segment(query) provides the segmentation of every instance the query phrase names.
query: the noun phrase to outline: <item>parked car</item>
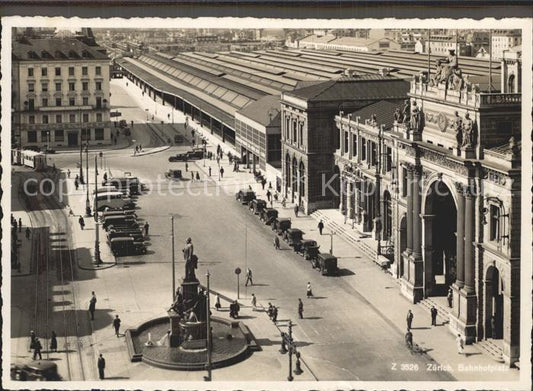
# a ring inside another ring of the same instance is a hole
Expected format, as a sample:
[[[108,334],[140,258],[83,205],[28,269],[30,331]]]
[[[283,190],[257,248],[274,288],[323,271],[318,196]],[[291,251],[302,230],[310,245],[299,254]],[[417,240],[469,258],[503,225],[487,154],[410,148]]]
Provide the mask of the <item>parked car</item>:
[[[114,256],[137,255],[142,254],[146,254],[147,250],[146,247],[142,241],[137,241],[132,237],[114,237],[116,238],[109,239],[108,243],[112,252]]]
[[[291,222],[290,218],[282,218],[276,217],[278,218],[274,219],[271,225],[272,230],[274,230],[278,235],[282,235],[287,229],[291,228]]]
[[[242,189],[244,190],[239,190],[236,194],[236,200],[241,202],[243,204],[247,204],[251,201],[256,198],[255,192],[251,190],[247,189]]]
[[[259,199],[253,199],[249,204],[249,209],[255,214],[260,214],[263,209],[265,209],[267,204],[265,200]]]
[[[36,361],[30,361],[26,363],[16,364],[11,364],[10,373],[11,380],[28,381],[60,381],[61,377],[58,373],[57,368],[57,364],[52,361],[46,360],[40,360]]]
[[[270,225],[274,219],[275,220],[278,216],[278,212],[276,209],[272,208],[266,208],[262,210],[260,214],[260,218],[266,225]]]
[[[102,220],[106,218],[106,217],[115,216],[130,216],[134,218],[138,218],[134,210],[107,210],[101,213]]]
[[[107,180],[104,184],[106,186],[113,186],[119,191],[129,191],[129,194],[136,195],[140,194],[140,190],[141,186],[139,179],[137,177],[125,176],[123,177],[114,177]]]
[[[204,152],[203,148],[195,148],[184,153],[180,153],[174,156],[169,157],[169,162],[184,161],[202,159],[204,154]]]
[[[312,247],[316,247],[318,248],[316,241],[317,240],[307,239],[302,239],[298,245],[294,247],[295,251],[303,255],[305,258],[306,254],[305,254],[307,249]],[[305,259],[311,259],[306,257]]]
[[[171,169],[165,173],[165,177],[168,179],[175,179],[177,180],[182,179],[182,170],[175,169]]]
[[[131,216],[125,215],[116,215],[114,216],[109,216],[103,219],[103,221],[102,225],[104,229],[108,230],[109,227],[114,226],[123,226],[134,227],[137,222],[135,218]]]
[[[284,231],[282,237],[289,245],[290,246],[294,248],[294,251],[297,251],[297,247],[300,243],[303,237],[304,232],[297,228],[289,228]]]
[[[319,253],[316,259],[312,261],[313,267],[317,268],[321,273],[323,275],[338,275],[338,266],[337,257],[327,253]]]
[[[125,230],[117,229],[112,229],[108,231],[107,236],[108,240],[119,237],[131,237],[136,241],[144,241],[144,236],[142,230],[137,228],[138,229],[123,229]]]

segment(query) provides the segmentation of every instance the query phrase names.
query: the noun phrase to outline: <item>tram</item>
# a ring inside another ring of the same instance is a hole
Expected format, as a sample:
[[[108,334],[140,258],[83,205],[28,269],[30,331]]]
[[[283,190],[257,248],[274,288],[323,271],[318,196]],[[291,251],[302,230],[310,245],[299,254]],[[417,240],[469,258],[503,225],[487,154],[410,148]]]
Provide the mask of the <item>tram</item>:
[[[42,153],[31,150],[26,150],[12,149],[12,161],[14,165],[22,165],[33,168],[37,171],[41,171],[46,170],[47,166],[46,155]]]

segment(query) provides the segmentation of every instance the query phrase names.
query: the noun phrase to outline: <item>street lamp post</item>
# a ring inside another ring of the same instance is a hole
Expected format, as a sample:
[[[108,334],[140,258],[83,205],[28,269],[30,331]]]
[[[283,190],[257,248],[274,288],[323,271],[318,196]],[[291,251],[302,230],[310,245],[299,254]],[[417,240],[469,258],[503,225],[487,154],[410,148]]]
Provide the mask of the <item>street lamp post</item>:
[[[95,227],[96,234],[95,239],[95,262],[98,267],[102,263],[101,258],[99,243],[99,225],[98,212],[97,197],[95,197],[95,207],[94,211]],[[97,156],[95,156],[95,194],[97,194],[98,173],[97,164]]]
[[[207,321],[207,363],[206,367],[208,374],[206,380],[211,382],[212,378],[212,338],[211,323],[210,300],[210,274],[208,269],[206,276],[207,280]]]
[[[86,186],[86,214],[89,218],[91,216],[91,212],[89,196],[89,167],[88,148],[88,143],[87,141],[86,148],[86,177],[87,181]]]
[[[81,184],[84,184],[83,169],[83,158],[82,154],[83,150],[83,144],[80,140],[80,157],[79,168],[80,166],[79,180]],[[80,138],[81,140],[81,133],[80,134]],[[81,130],[79,131],[81,132]]]

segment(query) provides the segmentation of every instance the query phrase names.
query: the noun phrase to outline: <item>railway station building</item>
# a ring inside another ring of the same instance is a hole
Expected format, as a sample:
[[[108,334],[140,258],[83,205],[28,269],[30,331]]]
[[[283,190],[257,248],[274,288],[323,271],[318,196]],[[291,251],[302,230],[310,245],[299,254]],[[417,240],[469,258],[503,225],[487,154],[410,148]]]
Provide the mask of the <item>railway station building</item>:
[[[110,93],[109,84],[110,74],[110,61],[104,50],[91,41],[74,38],[53,38],[45,39],[23,37],[13,42],[12,55],[12,124],[13,141],[20,147],[29,146],[50,147],[79,146],[80,144],[99,145],[111,144]]]
[[[442,83],[432,84],[422,77],[416,77],[411,80],[407,103],[399,107],[376,104],[374,109],[335,116],[339,146],[335,154],[336,171],[340,172],[342,195],[339,208],[360,232],[372,235],[378,242],[378,257],[388,258],[391,273],[400,280],[402,294],[414,303],[425,301],[431,305],[436,304],[448,319],[451,333],[463,335],[468,343],[475,343],[499,361],[512,365],[519,359],[520,303],[520,255],[521,109],[520,78],[521,60],[520,51],[508,51],[502,63],[502,73],[499,86],[486,81],[477,85],[458,83],[453,86]],[[447,303],[447,294],[451,294],[452,308]]]

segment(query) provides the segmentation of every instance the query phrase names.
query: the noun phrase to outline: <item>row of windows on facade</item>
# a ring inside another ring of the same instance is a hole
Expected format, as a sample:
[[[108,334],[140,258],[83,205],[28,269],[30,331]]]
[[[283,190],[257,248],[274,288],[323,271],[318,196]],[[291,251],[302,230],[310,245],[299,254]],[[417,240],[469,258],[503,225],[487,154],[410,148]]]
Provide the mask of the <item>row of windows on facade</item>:
[[[35,111],[35,100],[32,98],[28,99],[27,110],[30,111]],[[63,106],[63,98],[55,98],[55,106],[58,107]],[[41,107],[50,107],[48,98],[42,98],[41,104],[42,103]],[[68,106],[76,106],[76,98],[72,97],[68,99]],[[102,102],[103,102],[101,97],[96,97],[96,108],[102,108]],[[89,106],[89,97],[82,97],[82,106]]]
[[[48,68],[46,67],[41,67],[41,76],[43,77],[47,77],[48,75]],[[62,74],[62,68],[60,67],[56,67],[54,68],[55,76],[61,76]],[[68,68],[68,75],[71,76],[75,76],[75,67],[72,66]],[[101,66],[95,66],[95,75],[101,75],[102,71]],[[88,76],[88,66],[83,66],[82,69],[82,75],[84,76]],[[34,77],[34,68],[28,68],[28,77]]]
[[[49,124],[50,117],[47,115],[42,115],[41,120],[41,124]],[[63,115],[58,113],[55,117],[55,123],[59,124],[63,122]],[[33,115],[29,115],[28,120],[29,124],[36,124],[36,117]],[[96,113],[96,122],[103,122],[103,113]],[[69,123],[76,123],[76,114],[69,114]],[[89,114],[82,114],[82,122],[89,122]]]
[[[42,143],[50,142],[52,139],[56,142],[61,142],[65,141],[65,134],[64,130],[56,130],[52,132],[46,131],[40,131],[40,139]],[[99,141],[104,139],[104,128],[94,128],[94,140]],[[28,142],[33,142],[34,143],[38,142],[37,135],[37,131],[28,131],[27,134]],[[91,129],[83,129],[81,133],[81,141],[85,141],[90,138]]]
[[[292,120],[292,127],[291,124],[291,118],[288,116],[286,117],[284,133],[285,140],[290,141],[288,142],[296,143],[300,146],[304,146],[304,139],[303,135],[304,123],[296,120]]]
[[[76,82],[68,82],[68,91],[76,91]],[[63,84],[60,82],[55,82],[55,92],[61,92]],[[48,92],[48,83],[42,81],[41,86],[41,92]],[[102,91],[102,82],[97,81],[95,84],[95,91]],[[30,82],[28,85],[28,92],[35,92],[35,83]],[[82,91],[89,91],[89,82],[82,82]]]
[[[367,163],[371,166],[376,166],[378,162],[377,144],[373,141],[367,140],[363,137],[361,137],[361,160]],[[390,172],[392,168],[392,150],[390,147],[384,146],[383,153],[383,167],[382,167],[385,172]],[[343,153],[348,153],[349,143],[349,137],[348,132],[344,132],[343,149]],[[352,156],[356,158],[358,154],[357,143],[357,137],[353,137],[352,148]]]

